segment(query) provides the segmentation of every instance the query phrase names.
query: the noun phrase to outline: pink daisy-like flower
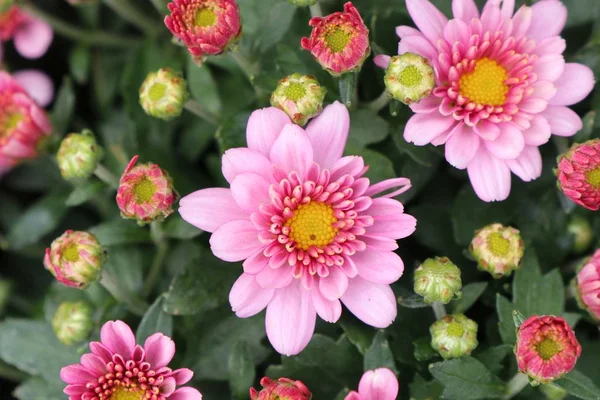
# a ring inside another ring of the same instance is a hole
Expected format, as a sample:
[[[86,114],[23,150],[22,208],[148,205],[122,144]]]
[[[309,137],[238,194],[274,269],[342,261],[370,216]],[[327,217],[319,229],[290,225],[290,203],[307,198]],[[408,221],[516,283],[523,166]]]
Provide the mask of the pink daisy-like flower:
[[[237,316],[244,318],[255,315],[267,307],[266,330],[271,343],[278,352],[287,355],[297,354],[309,343],[315,327],[316,315],[329,322],[336,322],[341,314],[341,301],[353,313],[367,324],[381,328],[389,326],[396,317],[396,300],[389,284],[400,278],[404,268],[402,260],[394,252],[397,248],[396,239],[407,237],[415,231],[416,219],[404,213],[402,203],[390,198],[410,188],[410,180],[403,178],[392,179],[372,185],[364,175],[367,169],[362,158],[357,156],[342,157],[348,133],[350,120],[346,107],[338,102],[329,106],[304,129],[292,123],[285,113],[273,107],[255,111],[250,117],[247,129],[248,148],[229,149],[223,156],[222,172],[232,188],[211,188],[195,192],[181,199],[179,211],[184,219],[198,228],[213,233],[210,240],[212,252],[218,257],[229,262],[243,261],[244,272],[230,291],[230,303]],[[389,194],[381,196],[382,192],[390,190]]]
[[[562,377],[573,369],[581,353],[581,347],[571,327],[563,318],[552,316],[532,316],[523,322],[517,331],[517,339],[515,350],[519,370],[530,377],[533,381],[545,384]]]
[[[590,258],[586,260],[580,270],[579,270],[575,279],[575,284],[577,289],[578,299],[583,309],[584,307],[595,320],[600,321],[600,250],[597,250]]]
[[[449,163],[460,169],[466,169],[476,194],[484,201],[501,201],[509,196],[511,184],[511,171],[525,181],[533,180],[541,176],[542,162],[538,147],[548,141],[551,135],[572,136],[583,127],[581,118],[567,107],[583,100],[592,90],[595,82],[593,72],[583,64],[565,63],[563,55],[567,43],[559,36],[567,20],[567,8],[558,0],[541,0],[530,7],[524,6],[514,13],[514,0],[489,0],[480,15],[474,0],[453,0],[454,19],[449,21],[429,0],[406,0],[408,10],[419,30],[406,26],[397,27],[397,32],[400,37],[399,53],[412,52],[427,58],[436,70],[436,87],[432,95],[411,107],[416,114],[408,121],[405,131],[406,140],[420,146],[430,143],[437,146],[445,144],[445,155]],[[379,66],[386,67],[390,57],[378,56],[375,61]]]
[[[165,17],[165,24],[171,32],[187,46],[188,50],[194,59],[201,60],[208,55],[216,55],[225,51],[240,37],[242,29],[238,4],[233,0],[175,0],[168,4],[171,15]]]
[[[567,197],[577,204],[588,209],[596,211],[600,208],[600,140],[596,139],[580,144],[575,144],[566,154],[559,157],[558,167],[556,171],[558,179],[558,186]]]
[[[194,372],[186,368],[174,370],[168,367],[175,353],[175,344],[172,339],[158,332],[147,338],[143,347],[136,344],[135,337],[129,326],[121,321],[107,321],[101,329],[100,342],[90,342],[91,353],[84,354],[80,360],[80,364],[74,364],[61,368],[60,377],[67,385],[63,392],[73,400],[202,400],[202,394],[192,387],[175,388],[190,382]]]
[[[16,6],[13,6],[4,12],[0,12],[0,41],[3,42],[13,40],[16,50],[24,57],[30,59],[35,59],[44,55],[53,39],[53,31],[50,25],[43,21],[29,15]],[[0,45],[0,58],[2,58],[2,50]]]
[[[45,113],[16,81],[13,77],[4,71],[0,71],[0,177],[22,161],[37,157],[39,153],[39,148],[45,138],[51,134],[51,124]]]
[[[394,372],[387,368],[382,368],[365,372],[360,380],[358,392],[354,391],[350,392],[345,398],[345,400],[396,400],[399,390],[399,384]]]

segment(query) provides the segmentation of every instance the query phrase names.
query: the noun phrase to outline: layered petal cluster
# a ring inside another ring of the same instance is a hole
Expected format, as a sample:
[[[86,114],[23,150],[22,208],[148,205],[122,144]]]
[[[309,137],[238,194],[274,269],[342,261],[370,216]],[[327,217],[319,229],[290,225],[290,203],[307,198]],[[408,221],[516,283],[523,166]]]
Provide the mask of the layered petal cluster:
[[[51,134],[51,124],[45,113],[18,83],[13,77],[4,71],[0,71],[0,177],[22,161],[37,157],[43,140]]]
[[[280,378],[276,381],[264,376],[260,381],[260,383],[263,389],[260,392],[253,388],[250,389],[250,400],[312,400],[312,395],[309,389],[301,381],[297,381],[287,378]]]
[[[267,307],[266,326],[268,337],[277,351],[287,355],[297,354],[307,345],[313,334],[317,314],[327,322],[336,322],[341,314],[341,302],[367,324],[381,328],[389,326],[396,317],[396,301],[389,284],[400,278],[404,269],[402,260],[394,252],[398,247],[396,240],[414,233],[416,218],[406,214],[401,203],[391,198],[407,190],[410,185],[409,179],[399,178],[373,184],[364,175],[368,168],[361,157],[353,156],[342,157],[349,129],[349,115],[345,106],[337,102],[329,106],[304,129],[292,123],[285,113],[273,107],[255,111],[250,117],[247,129],[248,148],[229,149],[223,156],[222,171],[232,188],[211,188],[195,192],[181,199],[179,211],[184,220],[205,231],[213,232],[210,240],[212,252],[218,257],[229,262],[243,261],[244,272],[231,289],[230,300],[233,311],[240,317],[251,317]]]
[[[13,40],[16,50],[24,57],[30,59],[35,59],[44,55],[53,39],[53,31],[50,25],[44,21],[31,16],[16,6],[11,6],[5,11],[0,13],[0,41],[3,42]],[[0,60],[2,57],[2,50],[0,45]]]
[[[600,140],[596,139],[579,144],[575,144],[566,154],[559,157],[558,166],[556,172],[558,179],[558,186],[567,197],[577,204],[590,210],[597,211],[600,207]]]
[[[128,325],[121,321],[107,321],[101,329],[100,342],[90,342],[91,353],[87,353],[82,356],[79,363],[63,367],[59,375],[67,385],[63,392],[69,396],[69,400],[113,400],[117,399],[164,400],[202,400],[202,394],[192,387],[175,388],[190,382],[194,372],[186,368],[172,370],[168,366],[175,354],[175,344],[172,339],[158,332],[147,338],[143,346],[137,345],[134,334]]]
[[[399,392],[399,384],[394,372],[386,368],[379,368],[381,369],[372,370],[365,372],[360,380],[358,392],[354,391],[350,392],[345,398],[345,400],[396,400]]]
[[[477,9],[474,0],[452,0],[454,19],[449,20],[428,0],[406,0],[407,9],[419,30],[406,26],[397,27],[397,32],[400,37],[399,53],[416,53],[428,59],[436,71],[436,87],[432,95],[411,107],[416,114],[408,121],[405,131],[406,140],[420,146],[431,143],[436,146],[445,144],[446,160],[458,169],[466,169],[475,192],[483,201],[499,201],[508,198],[511,186],[511,172],[526,182],[541,176],[542,162],[538,147],[547,142],[551,135],[572,136],[583,127],[581,118],[568,107],[585,99],[594,87],[594,75],[588,67],[580,64],[566,63],[563,54],[567,44],[559,35],[567,20],[567,8],[558,0],[540,0],[530,7],[524,6],[515,12],[513,0],[488,0],[482,12]],[[375,62],[384,68],[390,60],[388,56],[379,56]]]
[[[586,309],[595,320],[600,321],[600,250],[597,250],[594,255],[587,259],[578,272],[575,281],[578,300],[583,309]]]

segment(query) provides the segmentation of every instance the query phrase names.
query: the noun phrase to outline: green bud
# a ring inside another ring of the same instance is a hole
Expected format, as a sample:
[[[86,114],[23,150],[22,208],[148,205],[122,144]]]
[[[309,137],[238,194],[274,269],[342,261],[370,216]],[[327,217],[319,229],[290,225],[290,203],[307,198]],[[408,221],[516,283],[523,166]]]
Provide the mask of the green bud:
[[[415,270],[414,277],[414,291],[418,294],[424,297],[424,301],[429,304],[435,302],[447,304],[454,298],[460,298],[462,295],[461,291],[462,285],[460,269],[446,257],[437,257],[434,259],[427,259]]]
[[[317,0],[289,0],[291,4],[299,7],[312,6],[316,4],[317,2]]]
[[[518,268],[524,253],[524,245],[519,230],[496,223],[487,226],[476,232],[470,246],[470,252],[477,262],[479,269],[490,273],[494,278],[498,279],[504,276],[510,276],[513,270],[519,269]]]
[[[466,355],[470,355],[472,351],[476,349],[478,345],[477,335],[478,327],[477,323],[462,314],[449,315],[435,322],[430,328],[430,333],[432,337],[431,345],[444,359],[457,358]]]
[[[71,345],[82,341],[88,337],[93,327],[93,319],[92,317],[93,311],[90,305],[82,300],[75,302],[63,302],[58,308],[52,320],[52,325],[57,338],[66,345]]]
[[[280,109],[286,113],[295,123],[302,126],[306,124],[309,119],[316,116],[321,113],[324,99],[327,89],[321,86],[317,80],[312,76],[295,73],[280,80],[276,90],[272,93],[271,100],[271,105]]]
[[[140,89],[140,103],[146,114],[160,119],[167,120],[180,116],[184,106],[189,96],[185,79],[179,74],[167,68],[162,68],[155,72],[148,74]]]
[[[573,235],[574,239],[573,248],[573,252],[576,254],[582,254],[588,249],[592,242],[594,236],[590,224],[586,218],[576,215],[574,215],[569,222],[567,228],[568,232]]]
[[[71,133],[64,138],[57,153],[57,160],[60,172],[64,179],[75,182],[83,181],[89,178],[94,172],[98,164],[103,157],[104,153],[102,148],[98,145],[92,131],[85,130],[80,133]]]
[[[404,54],[392,57],[384,78],[384,81],[389,95],[402,103],[409,105],[414,102],[417,102],[430,95],[435,85],[435,74],[433,69],[428,60],[419,55],[411,53],[404,53]]]

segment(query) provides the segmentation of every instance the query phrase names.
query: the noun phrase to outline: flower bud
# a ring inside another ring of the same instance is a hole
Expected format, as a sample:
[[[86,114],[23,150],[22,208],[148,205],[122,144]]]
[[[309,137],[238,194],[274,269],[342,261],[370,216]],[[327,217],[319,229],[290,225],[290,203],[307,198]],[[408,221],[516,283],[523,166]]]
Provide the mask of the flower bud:
[[[371,52],[369,40],[369,30],[365,25],[358,11],[350,1],[344,5],[344,12],[337,12],[324,17],[315,17],[310,20],[309,24],[312,28],[311,36],[302,38],[301,45],[304,49],[310,51],[320,65],[334,76],[338,76],[345,73],[360,71],[362,65]]]
[[[462,295],[461,291],[462,285],[460,269],[446,257],[437,257],[434,259],[427,259],[415,270],[414,277],[414,291],[418,294],[424,297],[424,301],[429,304],[435,302],[448,303],[454,298],[460,298]]]
[[[574,215],[570,220],[567,227],[568,232],[573,235],[574,239],[573,246],[573,252],[576,254],[580,254],[585,252],[589,247],[593,239],[593,232],[589,222],[586,218],[576,215]]]
[[[259,383],[263,389],[259,392],[253,388],[250,389],[250,400],[312,400],[312,395],[308,388],[300,381],[296,381],[286,378],[280,378],[276,381],[264,376]]]
[[[140,89],[140,103],[146,114],[160,119],[167,120],[180,116],[182,112],[184,105],[188,98],[188,94],[186,82],[180,75],[168,68],[163,68],[155,72],[149,73],[143,83]]]
[[[91,131],[85,129],[81,134],[77,133],[71,133],[64,138],[57,153],[57,160],[60,172],[64,179],[75,182],[87,180],[93,173],[103,156],[103,150],[97,143],[95,138]]]
[[[575,289],[576,298],[580,307],[588,312],[593,319],[600,322],[600,250],[597,250],[593,255],[584,261],[578,270],[577,274],[573,281],[573,285]]]
[[[500,224],[496,223],[487,226],[477,231],[470,245],[470,252],[477,262],[479,269],[490,273],[494,278],[498,279],[504,276],[510,276],[513,270],[517,270],[524,253],[524,245],[519,230],[511,227],[505,227]]]
[[[476,349],[478,345],[477,335],[478,329],[477,323],[462,314],[449,315],[435,322],[430,328],[430,333],[432,337],[431,345],[444,359],[457,358],[466,355],[470,355],[472,351]]]
[[[291,4],[296,6],[299,7],[313,6],[314,5],[317,3],[317,0],[289,0]]]
[[[411,53],[405,53],[391,58],[391,59],[384,78],[385,85],[390,96],[403,103],[409,105],[414,102],[418,102],[422,99],[430,95],[435,85],[435,76],[434,71],[428,60],[419,55]]]
[[[567,197],[577,204],[590,210],[597,211],[600,207],[600,139],[595,139],[579,144],[574,144],[568,152],[558,158],[558,169],[555,171],[558,178],[558,187]]]
[[[309,119],[316,116],[321,113],[323,101],[327,91],[327,89],[319,85],[319,82],[312,76],[302,75],[297,72],[280,80],[278,85],[271,97],[271,105],[280,109],[286,113],[295,123],[302,126],[306,124]]]
[[[87,232],[67,230],[64,234],[53,241],[50,248],[46,249],[44,264],[45,268],[51,272],[59,282],[66,286],[83,289],[93,282],[100,278],[101,270],[106,258],[105,251],[94,235]]]
[[[352,390],[343,400],[368,400],[372,399],[383,400],[396,400],[399,392],[399,384],[395,373],[391,370],[387,368],[378,368],[378,369],[366,371],[362,376],[358,388],[358,392]]]
[[[581,354],[581,348],[572,329],[563,318],[552,316],[531,316],[517,330],[517,338],[515,352],[519,370],[530,377],[532,385],[545,384],[560,378],[572,370]]]
[[[120,180],[116,200],[121,212],[122,217],[128,219],[135,219],[141,225],[157,220],[163,220],[173,212],[173,206],[178,197],[176,191],[174,190],[172,178],[156,164],[150,163],[135,165],[139,157],[135,155],[126,168]]]
[[[71,345],[82,341],[88,337],[93,327],[93,321],[92,317],[93,311],[91,307],[87,302],[81,301],[75,302],[64,302],[60,304],[52,320],[52,325],[57,338],[66,345]]]

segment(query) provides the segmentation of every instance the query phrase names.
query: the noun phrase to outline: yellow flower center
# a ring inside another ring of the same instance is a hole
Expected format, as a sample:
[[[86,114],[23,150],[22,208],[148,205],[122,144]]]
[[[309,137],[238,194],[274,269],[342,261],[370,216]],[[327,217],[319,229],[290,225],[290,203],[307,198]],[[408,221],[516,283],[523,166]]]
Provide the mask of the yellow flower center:
[[[493,60],[486,58],[482,58],[476,62],[475,69],[471,72],[462,76],[459,82],[459,94],[480,105],[502,106],[506,101],[506,98],[509,88],[504,82],[509,78],[506,69]]]
[[[143,400],[144,396],[143,391],[138,388],[132,388],[118,387],[112,394],[108,400]]]
[[[462,337],[464,333],[464,328],[462,324],[458,322],[454,321],[450,323],[449,322],[447,329],[447,334],[452,337]]]
[[[161,100],[164,96],[166,92],[167,87],[165,84],[161,83],[154,83],[150,88],[148,94],[149,98],[153,101],[157,101]]]
[[[587,182],[588,183],[596,189],[600,187],[600,167],[595,169],[594,169],[585,173],[585,177]]]
[[[213,26],[216,23],[217,17],[214,11],[208,8],[200,8],[196,13],[194,22],[195,26],[204,28],[205,27]]]
[[[151,181],[145,177],[139,181],[134,187],[134,192],[136,199],[137,203],[145,203],[149,202],[152,198],[156,191],[156,185]]]
[[[9,113],[5,115],[3,119],[2,124],[0,124],[0,138],[7,134],[11,130],[17,127],[19,123],[23,120],[23,114],[14,112],[16,113]]]
[[[76,243],[71,243],[63,250],[62,254],[62,258],[70,262],[76,262],[79,260],[80,256],[78,249],[78,247]]]
[[[561,346],[555,341],[549,338],[547,338],[540,342],[537,346],[537,352],[543,360],[549,360],[555,356],[555,355],[561,351]]]
[[[292,82],[284,89],[284,94],[286,98],[295,102],[299,100],[305,96],[306,94],[306,90],[304,86],[300,83],[296,82]]]
[[[338,221],[334,216],[334,211],[332,206],[322,203],[311,202],[311,203],[300,205],[291,218],[286,221],[285,226],[290,228],[290,238],[297,243],[297,247],[303,250],[307,250],[312,246],[322,247],[330,243],[335,237],[339,229],[334,227],[333,224]]]
[[[494,255],[498,257],[502,257],[507,255],[509,251],[510,247],[510,241],[502,236],[503,235],[497,232],[494,232],[489,235],[488,240],[488,248],[490,252]]]
[[[415,66],[410,65],[403,69],[398,76],[398,80],[403,86],[408,87],[413,87],[422,83],[423,75],[419,69]]]
[[[337,26],[334,27],[325,34],[325,41],[327,46],[332,52],[337,53],[341,53],[346,47],[349,41],[350,41],[351,35],[343,30],[343,29]]]

